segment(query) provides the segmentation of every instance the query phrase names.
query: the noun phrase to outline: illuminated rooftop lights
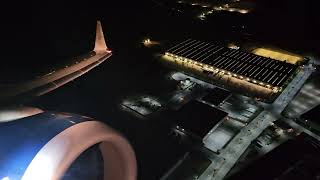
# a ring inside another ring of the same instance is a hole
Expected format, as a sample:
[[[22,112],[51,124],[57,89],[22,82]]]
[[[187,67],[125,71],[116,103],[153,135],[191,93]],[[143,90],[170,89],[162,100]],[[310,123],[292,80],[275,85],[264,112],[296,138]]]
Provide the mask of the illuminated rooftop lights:
[[[198,18],[201,20],[205,20],[206,17],[204,13],[203,13],[199,15],[198,14]]]
[[[233,74],[233,76],[237,77],[237,74]]]
[[[154,45],[158,45],[161,43],[157,41],[153,41],[149,39],[151,38],[147,38],[142,41],[142,42],[144,46],[149,47],[153,46]]]
[[[243,79],[243,76],[239,76],[240,79]]]
[[[147,46],[151,45],[151,41],[148,37],[147,39],[144,39],[143,42],[144,45]]]
[[[265,84],[261,82],[258,84],[263,85]]]
[[[237,50],[241,48],[234,43],[229,43],[228,46],[228,48]]]
[[[245,79],[248,81],[250,81],[250,79],[248,78]]]
[[[253,83],[257,83],[257,81],[255,80],[253,80]]]

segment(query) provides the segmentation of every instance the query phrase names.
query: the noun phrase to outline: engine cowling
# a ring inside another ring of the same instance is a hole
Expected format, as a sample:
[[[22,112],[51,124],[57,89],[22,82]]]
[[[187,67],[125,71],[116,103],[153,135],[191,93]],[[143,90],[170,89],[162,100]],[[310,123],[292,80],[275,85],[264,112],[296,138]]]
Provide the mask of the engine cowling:
[[[136,160],[133,148],[125,138],[117,132],[103,123],[88,117],[74,114],[51,112],[43,112],[39,111],[39,113],[31,116],[8,122],[0,123],[0,143],[2,144],[0,150],[0,179],[7,180],[19,179],[26,180],[50,180],[63,179],[71,166],[82,153],[94,146],[97,146],[102,155],[103,167],[103,180],[135,180],[137,172]],[[79,171],[86,171],[86,168],[80,168]]]

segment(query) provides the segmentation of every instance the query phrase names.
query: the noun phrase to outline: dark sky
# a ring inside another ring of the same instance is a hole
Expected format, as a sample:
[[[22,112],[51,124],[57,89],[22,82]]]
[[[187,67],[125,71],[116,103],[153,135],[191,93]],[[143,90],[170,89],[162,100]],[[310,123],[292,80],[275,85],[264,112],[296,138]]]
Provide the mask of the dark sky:
[[[5,11],[2,12],[2,28],[1,39],[3,47],[3,54],[1,59],[2,65],[0,69],[6,73],[1,73],[1,79],[5,79],[4,74],[16,71],[21,72],[25,70],[32,71],[39,69],[48,64],[55,64],[60,62],[69,57],[87,52],[92,46],[94,36],[95,20],[100,18],[104,24],[105,33],[115,48],[121,47],[130,44],[129,39],[138,38],[144,34],[154,33],[162,34],[163,39],[172,35],[170,28],[173,23],[176,31],[184,26],[179,19],[175,22],[170,16],[168,10],[159,6],[151,0],[125,1],[96,0],[66,1],[52,1],[31,1],[20,3],[11,2],[11,6]],[[318,43],[320,39],[320,17],[316,0],[247,0],[259,3],[259,7],[255,13],[247,20],[251,25],[251,29],[256,35],[258,41],[266,41],[277,46],[283,47],[290,46],[291,49],[309,51],[319,54],[320,50]],[[223,26],[228,27],[229,22],[222,19],[217,22],[212,22],[205,26],[190,26],[190,28],[181,30],[181,34],[189,32],[194,36],[201,34],[209,38],[213,35],[212,31]],[[128,38],[128,44],[122,40]],[[13,67],[18,68],[18,70],[10,69]],[[23,73],[19,75],[23,77]],[[171,18],[168,22],[168,17]]]
[[[78,1],[72,0],[70,1],[43,1],[18,4],[14,6],[10,14],[2,12],[6,22],[3,24],[9,24],[16,28],[15,32],[9,32],[13,29],[7,26],[5,35],[19,33],[18,37],[29,38],[25,45],[32,43],[25,48],[36,49],[33,45],[40,45],[39,41],[33,41],[31,39],[42,40],[44,45],[52,43],[53,36],[52,32],[62,33],[62,35],[69,33],[70,29],[66,27],[75,27],[80,24],[90,23],[93,19],[100,18],[108,20],[113,20],[117,19],[119,25],[123,27],[132,27],[131,31],[135,31],[134,23],[140,20],[141,22],[153,17],[149,9],[157,6],[150,0],[129,1],[89,0]],[[283,24],[283,29],[288,29],[288,32],[307,32],[306,35],[316,35],[319,29],[319,12],[317,11],[316,0],[258,0],[257,2],[263,7],[261,13],[265,15],[266,20],[265,24],[270,26],[274,23],[279,24]],[[46,34],[42,33],[42,37],[35,37],[44,30]],[[124,33],[130,29],[123,29]],[[271,14],[273,18],[267,19]],[[298,24],[294,28],[292,24]],[[61,27],[62,24],[65,28]]]
[[[93,46],[96,20],[100,19],[103,23],[105,33],[108,37],[109,44],[117,45],[117,42],[124,42],[122,40],[141,32],[141,29],[137,29],[141,24],[142,17],[147,17],[143,9],[151,7],[149,2],[146,8],[141,1],[139,5],[132,1],[124,2],[115,1],[111,2],[107,1],[88,0],[80,1],[72,1],[43,1],[21,4],[17,5],[13,4],[11,9],[10,14],[3,13],[4,20],[1,27],[4,31],[1,38],[4,49],[2,49],[4,53],[1,59],[2,63],[1,70],[1,79],[7,79],[3,76],[24,76],[24,72],[28,75],[31,71],[38,71],[49,64],[52,65],[62,62],[68,58],[88,52]],[[117,35],[111,34],[116,31]],[[113,40],[112,38],[119,40],[117,41]]]
[[[30,50],[34,56],[41,50],[47,54],[53,51],[52,56],[65,56],[64,51],[59,50],[59,44],[70,44],[65,47],[70,47],[75,43],[80,44],[77,39],[86,33],[90,29],[92,29],[92,24],[95,19],[102,19],[108,22],[117,23],[117,28],[127,34],[130,31],[142,31],[136,27],[144,23],[148,24],[155,14],[151,14],[150,8],[156,8],[156,4],[149,0],[130,1],[88,0],[78,1],[73,0],[69,1],[44,1],[25,3],[17,5],[13,5],[13,10],[10,14],[4,13],[3,17],[5,20],[3,28],[5,28],[3,40],[4,44],[12,50],[17,46],[16,41],[19,38],[19,47],[29,55]],[[319,39],[319,12],[317,11],[316,0],[258,0],[259,4],[263,7],[257,15],[259,20],[265,21],[264,25],[266,28],[270,27],[271,33],[277,33],[277,31],[287,31],[286,37],[289,41],[295,37],[301,40],[306,39],[313,43]],[[20,53],[13,53],[18,57],[25,56]],[[278,25],[275,29],[272,25]]]

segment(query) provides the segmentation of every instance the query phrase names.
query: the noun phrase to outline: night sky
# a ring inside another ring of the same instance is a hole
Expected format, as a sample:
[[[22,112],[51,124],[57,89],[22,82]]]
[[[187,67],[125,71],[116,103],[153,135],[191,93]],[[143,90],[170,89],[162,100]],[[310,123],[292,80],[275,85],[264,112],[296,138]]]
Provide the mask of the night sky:
[[[212,36],[211,32],[224,26],[228,29],[228,22],[223,21],[223,17],[219,17],[219,21],[209,22],[205,25],[194,23],[190,26],[190,22],[183,24],[184,21],[194,21],[192,20],[184,19],[184,15],[178,15],[176,23],[174,21],[176,14],[163,7],[151,0],[127,1],[114,1],[90,0],[78,1],[72,0],[70,1],[44,1],[25,3],[13,4],[10,13],[3,12],[2,33],[2,42],[5,48],[2,59],[10,59],[10,63],[6,60],[4,66],[13,66],[17,65],[37,69],[41,69],[42,65],[54,64],[62,61],[77,54],[85,53],[92,47],[92,43],[95,20],[101,19],[105,28],[105,32],[112,46],[125,46],[124,42],[130,44],[129,39],[139,38],[144,35],[152,34],[161,35],[164,39],[172,35],[167,33],[173,23],[175,31],[179,31],[179,27],[189,27],[188,31],[180,29],[182,34],[196,36],[200,34],[204,34],[208,37]],[[315,53],[320,51],[317,43],[320,38],[320,20],[319,11],[317,11],[316,0],[299,1],[297,0],[258,0],[258,6],[257,11],[251,16],[243,18],[240,20],[249,24],[252,31],[259,35],[255,38],[258,40],[266,41],[284,48],[288,47],[297,51],[302,50],[310,51]],[[5,79],[2,75],[0,79]],[[17,52],[16,46],[20,51]],[[18,46],[16,42],[20,42]]]

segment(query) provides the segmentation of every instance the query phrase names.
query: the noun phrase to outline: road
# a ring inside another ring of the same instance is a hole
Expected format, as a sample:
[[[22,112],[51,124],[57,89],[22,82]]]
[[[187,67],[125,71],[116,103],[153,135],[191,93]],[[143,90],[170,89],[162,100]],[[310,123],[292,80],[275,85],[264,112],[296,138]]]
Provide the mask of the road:
[[[272,104],[263,104],[265,110],[263,111],[245,127],[238,133],[224,149],[220,151],[221,153],[214,158],[213,162],[201,176],[199,179],[202,180],[219,180],[224,178],[227,173],[228,173],[248,147],[254,139],[256,139],[262,132],[265,129],[274,121],[278,119],[281,115],[280,114],[288,104],[299,91],[305,82],[314,70],[315,69],[311,66],[304,66],[301,70]]]

